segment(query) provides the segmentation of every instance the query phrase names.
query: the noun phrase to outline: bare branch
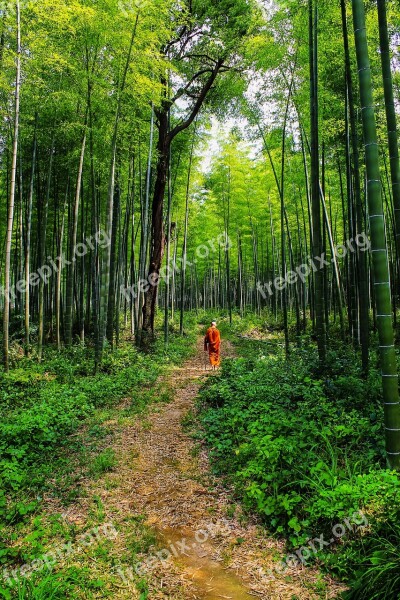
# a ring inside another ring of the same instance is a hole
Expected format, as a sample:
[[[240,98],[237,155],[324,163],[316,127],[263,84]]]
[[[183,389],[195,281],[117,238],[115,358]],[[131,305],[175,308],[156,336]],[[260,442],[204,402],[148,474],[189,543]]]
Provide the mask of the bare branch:
[[[188,94],[188,91],[190,87],[194,82],[197,78],[206,73],[211,73],[214,71],[210,68],[206,68],[197,72],[184,87],[180,89],[170,101],[171,104],[175,103],[179,98],[185,94]]]
[[[174,127],[170,132],[167,139],[169,145],[177,134],[189,127],[194,120],[198,113],[209,91],[214,83],[217,76],[223,64],[223,59],[219,59],[216,64],[210,76],[207,81],[204,85],[187,119],[182,122]]]
[[[206,54],[189,53],[184,57],[182,58],[187,58],[191,59],[192,58],[196,58],[205,59],[215,64],[217,63],[217,59],[213,59],[213,58]]]

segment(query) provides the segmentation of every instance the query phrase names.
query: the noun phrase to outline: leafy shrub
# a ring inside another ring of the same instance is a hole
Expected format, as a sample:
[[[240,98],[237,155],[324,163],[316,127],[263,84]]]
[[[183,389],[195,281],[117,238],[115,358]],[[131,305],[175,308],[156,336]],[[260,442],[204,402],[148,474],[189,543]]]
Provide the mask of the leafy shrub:
[[[46,347],[45,360],[41,363],[25,358],[19,360],[19,368],[0,376],[0,406],[2,413],[2,420],[0,424],[0,521],[14,523],[22,519],[33,510],[37,503],[18,501],[18,494],[32,485],[31,475],[32,467],[42,467],[42,472],[46,474],[45,464],[54,451],[69,443],[68,438],[97,408],[110,407],[126,396],[131,396],[133,404],[151,400],[151,394],[144,395],[143,390],[150,389],[166,365],[180,361],[192,351],[193,346],[179,336],[171,337],[169,347],[166,351],[163,343],[157,343],[152,354],[142,355],[133,344],[126,344],[112,352],[106,350],[99,374],[94,375],[93,350],[79,345],[64,349],[62,353]],[[95,475],[112,468],[114,459],[109,450],[99,456],[95,466]],[[195,327],[190,342],[197,332]]]
[[[344,600],[360,600],[367,598],[370,600],[380,600],[399,597],[400,583],[400,560],[399,551],[400,529],[398,523],[393,523],[393,526],[386,526],[385,531],[380,531],[378,536],[376,532],[371,538],[364,551],[364,555],[360,559],[359,564],[355,566],[356,570],[354,583],[349,591],[343,594]]]
[[[374,369],[367,380],[362,379],[353,353],[330,352],[328,369],[321,376],[314,365],[319,365],[315,349],[309,345],[295,351],[287,362],[279,351],[269,355],[265,345],[259,345],[258,354],[225,362],[220,377],[210,379],[202,388],[199,415],[205,440],[208,445],[215,470],[232,480],[247,507],[258,512],[271,530],[286,536],[292,546],[302,546],[312,535],[331,532],[332,526],[343,521],[358,510],[365,511],[371,530],[384,532],[388,522],[396,522],[400,496],[400,480],[397,474],[385,469],[383,418],[378,374]],[[351,574],[366,543],[365,538],[350,535],[335,548],[334,557],[347,552],[346,561],[330,561],[331,566],[345,576]]]
[[[112,448],[107,448],[94,458],[90,471],[93,476],[99,476],[103,474],[112,470],[116,465],[117,461],[116,457],[115,452]]]

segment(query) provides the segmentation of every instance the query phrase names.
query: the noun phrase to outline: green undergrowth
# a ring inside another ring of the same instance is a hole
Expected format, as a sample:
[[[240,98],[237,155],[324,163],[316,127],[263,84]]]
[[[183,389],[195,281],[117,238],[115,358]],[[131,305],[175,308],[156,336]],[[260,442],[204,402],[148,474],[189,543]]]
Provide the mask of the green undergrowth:
[[[271,330],[260,322],[255,327],[264,339],[255,339],[246,332],[246,322],[234,325],[232,339],[236,337],[239,359],[224,361],[220,376],[206,381],[199,400],[201,433],[209,447],[214,470],[232,482],[245,507],[259,514],[270,531],[288,539],[288,552],[305,546],[310,550],[309,540],[323,535],[326,546],[316,542],[308,560],[317,560],[338,577],[351,582],[352,591],[348,593],[347,598],[397,598],[400,592],[400,561],[395,551],[400,542],[400,477],[386,468],[380,375],[375,354],[371,355],[371,371],[367,380],[362,379],[358,357],[353,350],[334,343],[328,355],[328,366],[323,375],[319,371],[316,347],[303,337],[301,348],[292,348],[292,354],[286,362],[280,336],[275,341],[269,334]],[[247,332],[254,331],[254,320]],[[389,590],[388,577],[394,587]]]
[[[188,358],[194,350],[194,342],[198,333],[197,319],[189,314],[185,335],[180,337],[175,325],[170,325],[169,345],[165,347],[161,332],[150,352],[141,353],[131,341],[123,341],[118,349],[106,349],[99,372],[94,374],[93,348],[76,346],[60,351],[47,346],[43,361],[39,364],[35,358],[20,358],[9,374],[0,373],[0,579],[4,568],[16,568],[40,557],[52,544],[53,539],[72,535],[59,515],[49,519],[48,510],[53,501],[60,512],[85,494],[85,483],[89,480],[104,477],[117,467],[117,458],[112,446],[116,428],[110,425],[115,422],[120,426],[141,418],[150,403],[169,401],[169,391],[159,378],[172,367]],[[96,595],[103,585],[101,578],[97,581],[82,568],[63,570],[62,575],[45,570],[22,579],[20,585],[12,588],[0,584],[0,598],[54,598],[77,597],[76,588],[88,589],[86,598]],[[98,510],[91,526],[104,520],[104,514]]]

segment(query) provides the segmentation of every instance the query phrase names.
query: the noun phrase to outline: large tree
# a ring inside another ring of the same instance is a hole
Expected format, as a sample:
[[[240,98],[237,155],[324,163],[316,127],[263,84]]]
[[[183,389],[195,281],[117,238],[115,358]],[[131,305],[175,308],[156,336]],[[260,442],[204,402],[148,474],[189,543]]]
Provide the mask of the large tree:
[[[157,144],[157,160],[152,209],[152,216],[150,250],[150,264],[148,274],[148,284],[143,307],[143,332],[146,336],[153,333],[159,278],[165,248],[164,215],[164,200],[168,170],[168,157],[173,140],[193,123],[201,108],[209,97],[218,77],[223,73],[236,73],[242,69],[241,50],[251,32],[257,12],[256,7],[252,0],[241,0],[197,1],[188,0],[174,17],[178,24],[173,37],[162,49],[162,55],[171,61],[174,71],[172,76],[162,75],[160,79],[162,94],[161,101],[156,110],[158,135]],[[169,115],[175,109],[184,115],[169,128]]]

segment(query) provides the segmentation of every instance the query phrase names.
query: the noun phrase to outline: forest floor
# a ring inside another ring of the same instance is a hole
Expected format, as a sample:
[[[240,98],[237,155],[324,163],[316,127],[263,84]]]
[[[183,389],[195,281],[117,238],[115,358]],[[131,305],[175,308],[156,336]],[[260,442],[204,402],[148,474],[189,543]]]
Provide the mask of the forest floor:
[[[222,598],[240,600],[252,597],[288,600],[336,597],[342,587],[323,575],[315,568],[306,567],[290,569],[279,575],[275,569],[285,555],[284,543],[270,537],[256,519],[244,513],[234,500],[233,493],[211,474],[207,453],[188,430],[188,424],[192,423],[198,391],[205,378],[215,374],[206,369],[201,337],[199,337],[195,355],[180,367],[174,367],[160,384],[169,387],[171,402],[153,404],[142,418],[125,419],[122,424],[116,420],[105,424],[116,431],[111,441],[117,459],[115,468],[96,481],[87,482],[86,493],[68,508],[62,517],[79,528],[88,521],[88,515],[93,515],[93,499],[95,499],[103,522],[112,523],[119,535],[101,553],[89,555],[90,578],[97,577],[107,580],[106,571],[110,576],[106,587],[114,598],[205,600]],[[223,357],[234,356],[234,346],[227,341],[223,347]],[[81,568],[85,558],[80,557],[78,561]],[[107,597],[104,593],[90,597]],[[270,569],[275,577],[267,576]]]

